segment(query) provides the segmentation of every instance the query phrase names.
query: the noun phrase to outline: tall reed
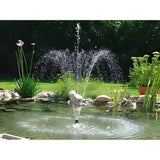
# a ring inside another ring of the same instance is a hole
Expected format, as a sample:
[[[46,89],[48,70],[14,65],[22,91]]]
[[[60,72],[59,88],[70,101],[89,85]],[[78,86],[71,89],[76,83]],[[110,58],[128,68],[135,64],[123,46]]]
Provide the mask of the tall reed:
[[[33,76],[31,75],[33,63],[33,58],[35,51],[34,49],[35,43],[31,43],[31,44],[33,47],[32,55],[31,56],[30,65],[28,66],[26,57],[24,53],[23,48],[24,42],[21,40],[17,40],[19,41],[15,44],[18,46],[18,50],[16,52],[17,66],[18,70],[19,78],[20,79],[16,80],[16,89],[15,89],[20,95],[23,98],[33,97],[37,90],[38,90],[37,85],[37,83]]]
[[[111,97],[113,97],[113,105],[115,110],[119,107],[120,107],[122,103],[126,93],[128,86],[128,84],[122,85],[121,86],[117,84],[118,85],[113,85],[111,89],[110,87],[111,93]]]
[[[144,111],[145,113],[148,112],[153,112],[155,109],[155,105],[157,100],[158,94],[158,88],[160,85],[160,65],[158,65],[157,68],[157,73],[153,79],[153,82],[151,86],[150,85],[150,80],[149,80],[146,93],[145,92],[145,96],[143,104]]]

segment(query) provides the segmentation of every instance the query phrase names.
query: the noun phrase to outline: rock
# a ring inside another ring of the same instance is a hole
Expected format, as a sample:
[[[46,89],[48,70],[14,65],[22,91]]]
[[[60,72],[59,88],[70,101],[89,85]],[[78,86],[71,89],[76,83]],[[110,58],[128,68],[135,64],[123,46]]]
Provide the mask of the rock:
[[[159,96],[156,103],[159,104],[160,104],[160,98]]]
[[[69,92],[69,96],[72,98],[76,99],[77,100],[83,100],[83,97],[79,94],[78,94],[73,90]]]
[[[2,102],[7,101],[12,101],[18,99],[19,99],[19,94],[15,92],[7,90],[0,90],[0,101],[4,101]]]
[[[141,95],[139,96],[137,101],[141,103],[145,102],[144,101],[145,95]]]
[[[113,108],[114,107],[109,107],[105,105],[95,105],[96,109],[101,110],[110,110],[108,109],[112,110]]]
[[[68,100],[67,103],[69,105],[71,105],[70,100]]]
[[[36,95],[36,98],[48,98],[48,96],[46,92],[42,91],[42,92]]]
[[[112,107],[113,109],[113,102],[107,102],[106,106],[111,109]]]
[[[16,100],[20,98],[19,94],[17,92],[9,91],[7,89],[8,93],[12,96],[12,98]]]
[[[124,107],[133,107],[133,102],[131,100],[127,100],[125,97],[121,103],[121,106]]]
[[[122,98],[126,98],[127,99],[130,98],[130,93],[127,91],[124,93],[124,90],[121,90],[119,99],[121,100]],[[124,94],[125,94],[125,95]]]
[[[142,103],[138,101],[136,103],[136,108],[143,108],[143,103]]]
[[[17,101],[24,102],[34,102],[34,98],[22,98]]]
[[[92,103],[95,105],[97,109],[102,110],[110,110],[110,112],[113,108],[113,102],[105,102],[101,103],[97,102]],[[106,104],[103,104],[104,103]]]
[[[106,105],[107,103],[112,101],[112,100],[109,96],[105,95],[99,95],[101,96],[97,96],[93,103],[93,105]]]
[[[79,94],[78,94],[73,90],[69,92],[69,97],[70,99],[67,103],[70,105],[79,107],[77,106],[92,106],[93,102],[93,100],[89,98],[86,99],[84,98]]]
[[[125,104],[129,101],[125,98],[122,98],[124,99],[120,102],[118,103]]]
[[[10,101],[8,100],[12,99],[12,97],[8,92],[4,90],[0,90],[0,100],[3,101]]]
[[[109,96],[105,95],[99,95],[101,96],[97,96],[95,100],[95,101],[100,102],[111,102],[112,100]]]
[[[42,91],[43,92],[39,93],[35,96],[35,100],[38,101],[43,101],[45,102],[52,101],[50,102],[54,101],[55,93],[54,92]]]
[[[89,98],[85,99],[84,98],[82,102],[84,106],[92,106],[93,102],[93,100]]]
[[[130,98],[130,93],[127,91],[126,90],[125,98],[128,98],[126,99]]]
[[[70,91],[69,92],[70,104],[73,106],[78,106],[76,107],[81,106],[83,105],[83,101],[84,99],[81,95],[77,94],[74,90]]]
[[[133,101],[137,101],[138,100],[138,96],[130,96],[130,98],[129,99]]]
[[[136,101],[133,101],[132,104],[133,105],[132,109],[135,110],[137,107]]]
[[[124,111],[120,108],[118,108],[117,110],[118,112],[122,112]]]

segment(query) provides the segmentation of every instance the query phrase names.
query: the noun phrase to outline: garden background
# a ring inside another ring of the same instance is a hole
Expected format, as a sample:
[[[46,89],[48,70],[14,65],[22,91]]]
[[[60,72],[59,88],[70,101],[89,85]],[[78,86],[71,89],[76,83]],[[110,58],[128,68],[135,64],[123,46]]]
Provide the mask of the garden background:
[[[75,42],[76,44],[75,29],[76,23],[80,23],[82,29],[80,33],[81,37],[80,49],[88,50],[95,49],[97,50],[106,48],[110,50],[116,54],[125,75],[125,80],[128,81],[129,68],[132,67],[132,62],[131,57],[135,56],[142,56],[145,54],[151,55],[155,51],[159,51],[160,49],[159,40],[160,42],[160,21],[125,20],[113,20],[115,21],[108,20],[104,21],[100,20],[94,21],[86,20],[88,21],[57,21],[59,20],[49,21],[45,20],[45,21],[36,20],[32,21],[6,21],[0,21],[0,79],[11,79],[17,77],[17,72],[16,59],[15,52],[17,49],[16,43],[18,39],[22,39],[25,43],[24,48],[26,56],[30,57],[32,50],[30,43],[35,41],[36,45],[36,53],[34,59],[34,65],[42,55],[50,49],[67,49],[74,50]]]

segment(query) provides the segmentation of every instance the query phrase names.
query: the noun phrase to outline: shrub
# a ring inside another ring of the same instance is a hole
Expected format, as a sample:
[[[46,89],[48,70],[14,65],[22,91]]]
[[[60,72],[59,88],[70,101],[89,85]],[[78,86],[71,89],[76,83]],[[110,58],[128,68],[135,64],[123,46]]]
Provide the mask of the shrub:
[[[159,52],[153,52],[153,56],[154,55],[150,64],[148,61],[149,55],[145,55],[142,57],[132,57],[133,63],[133,69],[130,69],[130,76],[129,74],[130,80],[130,84],[137,87],[143,86],[147,86],[150,79],[150,85],[152,85],[154,78],[156,75],[158,71],[157,68],[159,64],[160,66],[160,61],[158,59],[160,55],[159,56]]]

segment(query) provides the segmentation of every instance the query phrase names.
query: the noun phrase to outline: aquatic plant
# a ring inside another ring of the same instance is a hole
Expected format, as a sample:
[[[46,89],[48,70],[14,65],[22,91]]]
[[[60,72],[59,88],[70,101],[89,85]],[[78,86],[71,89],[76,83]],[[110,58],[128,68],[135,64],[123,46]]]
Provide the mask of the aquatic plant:
[[[115,110],[119,107],[120,107],[122,103],[126,93],[128,86],[128,84],[123,85],[115,84],[111,86],[113,87],[109,89],[111,90],[111,96],[113,99],[113,106]]]
[[[150,84],[151,81],[149,80],[146,93],[145,94],[144,102],[143,103],[143,107],[145,112],[153,112],[155,110],[155,106],[157,99],[159,93],[158,90],[160,83],[160,65],[158,65],[157,68],[157,73],[154,78],[152,84]]]
[[[35,51],[34,49],[35,43],[31,43],[31,44],[33,47],[32,55],[31,56],[30,65],[28,66],[27,60],[25,55],[23,49],[24,42],[21,40],[17,40],[19,41],[15,44],[18,46],[18,50],[16,52],[17,66],[18,70],[19,78],[20,79],[16,80],[16,88],[15,90],[19,93],[22,98],[33,97],[37,90],[38,90],[37,85],[37,84],[36,80],[32,77],[31,72],[32,72],[33,58]]]
[[[25,77],[18,79],[20,80],[16,80],[16,90],[22,98],[24,98],[33,97],[37,92],[38,91],[37,82],[32,76],[31,78],[28,74],[28,76],[23,76]]]

